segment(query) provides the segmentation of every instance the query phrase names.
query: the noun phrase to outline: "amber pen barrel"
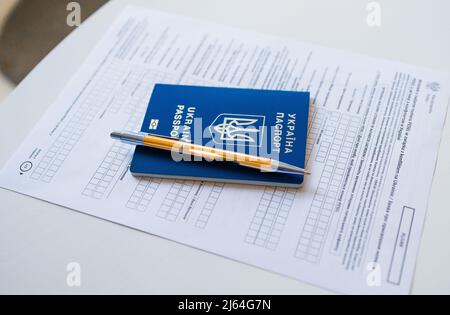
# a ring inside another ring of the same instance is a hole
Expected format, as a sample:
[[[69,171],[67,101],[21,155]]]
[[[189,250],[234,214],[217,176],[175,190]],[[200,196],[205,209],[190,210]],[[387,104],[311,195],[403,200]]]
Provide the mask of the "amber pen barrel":
[[[184,142],[177,139],[153,134],[130,132],[114,132],[110,134],[112,138],[133,145],[139,145],[159,149],[197,156],[208,160],[232,162],[237,163],[242,166],[260,170],[266,172],[279,172],[297,174],[304,174],[309,175],[310,173],[304,169],[285,163],[265,157],[261,157],[233,151],[210,147]]]

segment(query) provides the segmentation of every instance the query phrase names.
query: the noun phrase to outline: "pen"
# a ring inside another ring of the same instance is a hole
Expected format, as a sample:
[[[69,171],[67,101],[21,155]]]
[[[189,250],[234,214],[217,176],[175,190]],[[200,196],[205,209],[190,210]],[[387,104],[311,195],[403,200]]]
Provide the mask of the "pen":
[[[200,157],[236,163],[242,166],[260,170],[267,172],[278,172],[296,174],[303,174],[310,175],[310,172],[304,169],[272,159],[226,150],[194,144],[182,141],[178,139],[159,135],[139,132],[111,132],[111,138],[133,145],[139,145],[169,151],[181,152]]]

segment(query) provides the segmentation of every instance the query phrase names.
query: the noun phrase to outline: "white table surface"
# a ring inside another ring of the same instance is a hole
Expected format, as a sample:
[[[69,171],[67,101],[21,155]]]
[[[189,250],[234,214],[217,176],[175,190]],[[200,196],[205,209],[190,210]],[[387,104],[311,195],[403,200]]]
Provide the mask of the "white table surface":
[[[330,293],[328,291],[230,260],[41,201],[0,189],[0,293],[145,293],[178,294],[305,294]],[[79,66],[111,22],[127,3],[134,3],[168,12],[172,12],[248,29],[394,60],[450,71],[450,0],[378,1],[382,8],[381,27],[369,27],[366,23],[366,4],[371,1],[359,0],[272,1],[252,0],[203,1],[167,0],[116,0],[108,4],[70,36],[41,63],[0,106],[0,167],[4,164]],[[450,293],[450,207],[448,200],[450,181],[450,127],[447,121],[444,132],[417,264],[413,293]],[[70,261],[81,264],[81,287],[70,287],[66,285],[67,265]]]

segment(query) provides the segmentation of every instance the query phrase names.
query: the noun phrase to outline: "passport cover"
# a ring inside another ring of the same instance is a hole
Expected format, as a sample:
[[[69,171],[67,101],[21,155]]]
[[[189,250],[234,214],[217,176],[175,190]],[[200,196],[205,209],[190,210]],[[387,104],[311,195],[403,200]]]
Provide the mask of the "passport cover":
[[[282,91],[230,88],[157,84],[154,88],[141,130],[142,132],[177,138],[188,142],[272,158],[303,168],[305,167],[306,148],[310,97],[309,92]],[[131,164],[131,173],[136,176],[147,176],[241,183],[295,187],[299,187],[304,181],[304,175],[266,172],[248,168],[229,162],[221,162],[195,161],[193,156],[185,156],[186,162],[179,153],[174,160],[172,152],[137,145]]]

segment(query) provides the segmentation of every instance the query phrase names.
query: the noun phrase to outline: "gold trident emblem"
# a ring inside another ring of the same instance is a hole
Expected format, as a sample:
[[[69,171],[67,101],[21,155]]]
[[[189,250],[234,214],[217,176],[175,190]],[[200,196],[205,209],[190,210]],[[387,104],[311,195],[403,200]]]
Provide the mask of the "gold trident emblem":
[[[255,142],[255,139],[248,134],[257,134],[261,131],[252,126],[259,121],[255,119],[237,118],[225,117],[223,123],[214,127],[214,130],[218,132],[221,135],[220,140],[228,140],[244,142],[253,143]]]

